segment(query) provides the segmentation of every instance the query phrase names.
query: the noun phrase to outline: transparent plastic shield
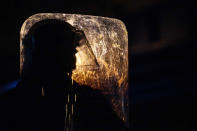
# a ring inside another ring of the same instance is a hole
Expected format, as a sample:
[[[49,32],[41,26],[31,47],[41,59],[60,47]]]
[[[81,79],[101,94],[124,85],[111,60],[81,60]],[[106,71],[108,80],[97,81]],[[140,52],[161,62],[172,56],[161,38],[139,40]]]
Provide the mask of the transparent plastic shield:
[[[81,31],[75,31],[78,38],[76,38],[76,43],[77,41],[79,46],[76,47],[77,53],[75,54],[77,62],[76,60],[76,67],[77,69],[90,70],[97,70],[99,69],[99,65],[93,52],[90,45],[87,40],[85,34]]]
[[[80,37],[77,41],[80,45],[75,49],[77,49],[76,58],[76,69],[72,73],[72,79],[80,85],[85,85],[97,90],[101,91],[111,104],[113,109],[116,114],[123,122],[128,123],[128,37],[126,28],[123,22],[119,20],[110,18],[93,16],[72,14],[52,13],[40,13],[42,14],[37,14],[30,17],[25,21],[21,29],[20,36],[20,71],[22,72],[25,68],[26,61],[31,58],[24,55],[25,50],[27,51],[24,40],[25,36],[33,25],[38,22],[47,19],[59,19],[63,20],[75,28]]]

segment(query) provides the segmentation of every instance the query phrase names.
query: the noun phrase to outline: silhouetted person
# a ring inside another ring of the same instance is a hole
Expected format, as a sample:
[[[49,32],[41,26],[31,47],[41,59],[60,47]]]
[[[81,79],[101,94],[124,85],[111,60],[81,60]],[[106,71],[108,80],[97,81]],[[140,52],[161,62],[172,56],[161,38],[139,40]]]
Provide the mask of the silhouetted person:
[[[76,34],[71,26],[63,21],[59,20],[43,20],[43,21],[36,23],[30,30],[25,41],[24,46],[29,47],[24,54],[26,54],[29,60],[24,62],[25,65],[22,74],[22,80],[18,85],[24,93],[20,97],[19,101],[21,101],[20,106],[25,107],[21,110],[18,111],[22,113],[20,117],[21,122],[20,128],[25,130],[46,131],[52,130],[53,131],[64,131],[65,107],[65,98],[66,94],[72,85],[71,84],[71,80],[67,74],[71,75],[74,68],[75,70],[75,64],[76,60],[75,56],[77,43],[76,40],[77,39]]]
[[[36,23],[30,30],[24,40],[25,53],[24,60],[25,58],[22,74],[22,79],[17,88],[18,91],[17,96],[17,105],[16,109],[17,115],[15,116],[17,121],[15,130],[24,131],[64,131],[65,122],[65,110],[66,98],[69,93],[72,95],[73,90],[70,76],[72,75],[72,70],[75,69],[76,57],[75,59],[76,47],[81,37],[70,25],[60,20],[43,20],[43,21]],[[75,91],[77,94],[77,102],[75,106],[73,118],[74,131],[121,131],[123,123],[116,115],[107,99],[103,96],[99,90],[95,90],[90,87],[84,86],[80,86],[74,83]]]

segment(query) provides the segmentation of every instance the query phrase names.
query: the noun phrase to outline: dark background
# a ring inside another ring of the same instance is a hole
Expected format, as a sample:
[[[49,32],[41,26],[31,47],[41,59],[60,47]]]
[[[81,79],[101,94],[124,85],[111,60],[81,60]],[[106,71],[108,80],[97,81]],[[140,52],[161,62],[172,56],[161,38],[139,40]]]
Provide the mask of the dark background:
[[[123,21],[127,28],[129,35],[129,57],[130,67],[129,65],[130,85],[129,91],[130,99],[130,126],[132,130],[143,131],[187,131],[196,129],[196,98],[197,91],[196,74],[195,70],[196,66],[197,32],[196,19],[196,8],[194,4],[191,0],[184,1],[176,0],[167,1],[165,0],[100,0],[96,1],[90,0],[83,0],[79,1],[73,0],[69,1],[63,0],[36,0],[32,1],[18,0],[8,0],[0,3],[0,86],[19,78],[19,45],[20,29],[24,21],[30,16],[37,13],[49,12],[52,13],[70,13],[94,15],[117,18]]]

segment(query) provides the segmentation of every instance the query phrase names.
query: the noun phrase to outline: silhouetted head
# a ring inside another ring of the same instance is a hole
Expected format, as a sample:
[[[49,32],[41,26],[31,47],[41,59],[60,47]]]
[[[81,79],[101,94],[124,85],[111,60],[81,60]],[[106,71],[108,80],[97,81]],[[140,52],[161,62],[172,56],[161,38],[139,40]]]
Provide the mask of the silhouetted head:
[[[37,23],[30,30],[31,35],[30,35],[32,50],[32,66],[31,70],[36,74],[40,76],[37,77],[43,77],[47,78],[48,77],[55,78],[59,77],[68,73],[71,73],[73,69],[75,69],[76,58],[75,57],[77,43],[76,40],[76,34],[74,31],[74,27],[73,27],[67,23],[61,20],[50,19],[48,20],[44,20]]]

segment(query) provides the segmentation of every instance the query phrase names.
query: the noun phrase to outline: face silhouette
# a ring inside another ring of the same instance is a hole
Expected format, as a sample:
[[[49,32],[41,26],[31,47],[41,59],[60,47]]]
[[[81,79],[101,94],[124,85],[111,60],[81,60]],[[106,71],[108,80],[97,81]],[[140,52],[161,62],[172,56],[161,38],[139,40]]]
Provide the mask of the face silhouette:
[[[74,42],[75,34],[70,28],[69,26],[65,24],[55,23],[50,23],[52,24],[47,24],[43,25],[36,29],[32,38],[33,47],[34,47],[33,51],[33,55],[32,62],[34,66],[35,71],[39,71],[40,74],[45,77],[49,76],[52,77],[52,76],[57,77],[62,74],[69,73],[73,72],[72,71],[75,67],[76,60],[75,55],[76,51],[76,47]]]

